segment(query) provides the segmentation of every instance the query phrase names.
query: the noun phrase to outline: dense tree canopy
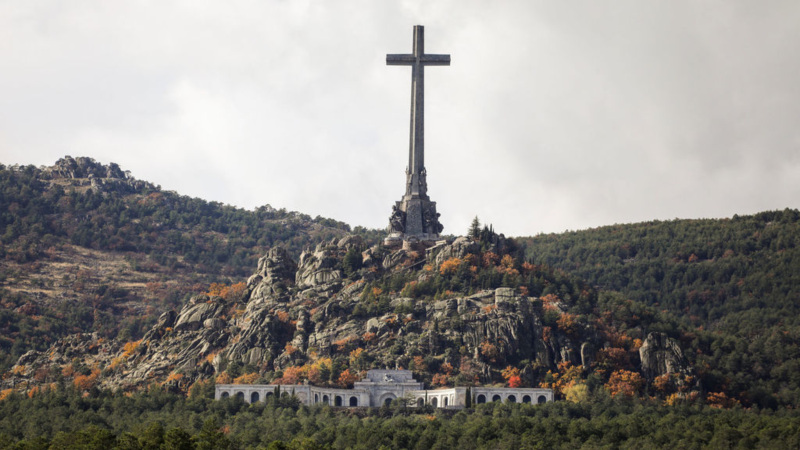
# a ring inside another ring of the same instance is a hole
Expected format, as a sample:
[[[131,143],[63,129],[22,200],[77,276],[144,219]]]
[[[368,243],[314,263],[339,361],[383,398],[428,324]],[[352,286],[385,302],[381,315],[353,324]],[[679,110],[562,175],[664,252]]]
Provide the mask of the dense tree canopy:
[[[492,449],[601,447],[678,448],[797,448],[800,443],[800,416],[796,411],[784,410],[772,413],[734,409],[725,410],[689,403],[666,407],[647,401],[599,396],[580,403],[560,402],[538,405],[489,403],[461,411],[406,408],[399,404],[380,408],[337,409],[326,406],[306,407],[290,397],[249,405],[236,398],[214,401],[210,397],[214,385],[196,387],[190,397],[168,393],[157,387],[130,395],[97,392],[88,398],[69,388],[56,388],[29,398],[15,394],[0,402],[0,449],[23,448],[107,449],[184,448],[188,449],[223,448],[290,448],[294,449],[341,448],[437,448]]]

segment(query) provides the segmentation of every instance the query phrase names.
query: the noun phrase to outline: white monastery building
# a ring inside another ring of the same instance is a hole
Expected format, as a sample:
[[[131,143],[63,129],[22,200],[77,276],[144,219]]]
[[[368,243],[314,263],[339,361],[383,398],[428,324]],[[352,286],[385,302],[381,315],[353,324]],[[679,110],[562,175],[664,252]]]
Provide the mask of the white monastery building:
[[[355,383],[353,389],[342,389],[312,386],[308,384],[298,385],[279,385],[280,393],[294,394],[303,404],[310,405],[322,403],[337,407],[357,407],[362,406],[379,407],[398,398],[408,398],[414,400],[413,406],[421,407],[426,404],[440,408],[460,408],[466,405],[467,387],[461,387],[426,390],[421,382],[416,382],[410,370],[368,370],[366,379]],[[553,393],[552,389],[528,388],[470,387],[474,405],[492,401],[539,404],[553,401]],[[217,384],[215,390],[215,398],[219,399],[238,396],[248,403],[253,403],[266,400],[268,396],[274,395],[276,385]]]

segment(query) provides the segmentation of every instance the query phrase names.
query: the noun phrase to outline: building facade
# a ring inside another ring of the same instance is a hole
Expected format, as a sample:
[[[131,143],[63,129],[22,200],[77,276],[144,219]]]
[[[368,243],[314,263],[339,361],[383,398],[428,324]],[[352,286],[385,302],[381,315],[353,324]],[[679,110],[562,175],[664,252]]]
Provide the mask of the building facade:
[[[366,379],[355,383],[353,389],[341,389],[313,386],[308,384],[296,385],[260,385],[220,384],[216,385],[215,394],[216,399],[238,396],[248,403],[264,401],[279,388],[281,394],[295,395],[303,404],[312,405],[321,403],[336,407],[379,407],[399,398],[406,398],[413,407],[421,407],[427,404],[439,408],[460,408],[466,405],[467,387],[461,387],[426,390],[421,382],[416,382],[410,370],[368,370]],[[472,387],[471,392],[474,404],[486,403],[492,401],[539,404],[553,401],[553,393],[552,389],[527,388]]]

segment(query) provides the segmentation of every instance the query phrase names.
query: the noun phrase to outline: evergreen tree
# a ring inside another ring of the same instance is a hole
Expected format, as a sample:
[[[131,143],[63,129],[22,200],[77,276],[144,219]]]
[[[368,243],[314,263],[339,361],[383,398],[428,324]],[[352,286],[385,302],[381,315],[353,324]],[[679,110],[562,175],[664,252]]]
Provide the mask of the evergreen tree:
[[[343,259],[342,264],[345,275],[349,278],[353,277],[356,273],[362,266],[363,262],[361,251],[355,247],[351,247],[347,252]]]
[[[468,233],[468,237],[474,240],[479,240],[481,231],[479,218],[476,214],[470,226]]]

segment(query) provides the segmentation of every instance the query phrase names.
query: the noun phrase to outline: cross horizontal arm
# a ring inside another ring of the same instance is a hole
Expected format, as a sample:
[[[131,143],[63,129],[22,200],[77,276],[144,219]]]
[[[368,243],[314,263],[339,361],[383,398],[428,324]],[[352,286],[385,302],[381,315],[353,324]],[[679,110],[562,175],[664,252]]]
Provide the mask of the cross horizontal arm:
[[[412,54],[387,54],[386,61],[388,65],[413,65],[416,61],[416,57]]]
[[[426,65],[435,65],[450,66],[450,55],[431,54],[427,54],[422,56],[421,61]]]
[[[411,65],[416,64],[417,60],[416,56],[412,54],[387,54],[386,61],[388,65]],[[450,55],[427,54],[418,59],[423,65],[444,66],[450,66]]]

